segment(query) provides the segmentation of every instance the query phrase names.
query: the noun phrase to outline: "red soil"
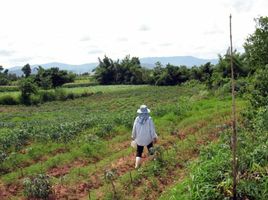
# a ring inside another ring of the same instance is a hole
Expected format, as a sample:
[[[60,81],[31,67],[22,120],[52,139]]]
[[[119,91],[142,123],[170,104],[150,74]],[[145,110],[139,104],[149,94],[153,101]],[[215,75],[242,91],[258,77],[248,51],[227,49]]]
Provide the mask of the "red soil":
[[[18,194],[18,192],[22,190],[22,186],[19,184],[18,183],[16,184],[13,183],[13,184],[6,185],[0,184],[0,199],[2,200],[6,200],[10,199],[10,196],[13,196]]]
[[[48,169],[47,175],[55,177],[59,178],[57,177],[63,176],[69,173],[70,169],[73,168],[77,168],[85,166],[88,164],[86,161],[82,160],[76,160],[72,162],[67,164],[67,165],[58,166],[49,170]]]

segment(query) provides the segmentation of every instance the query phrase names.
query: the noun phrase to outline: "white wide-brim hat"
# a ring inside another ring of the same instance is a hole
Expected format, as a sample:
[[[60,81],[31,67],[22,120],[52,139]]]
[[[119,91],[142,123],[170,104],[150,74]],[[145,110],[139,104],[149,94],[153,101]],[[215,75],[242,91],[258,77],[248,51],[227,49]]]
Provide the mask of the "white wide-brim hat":
[[[137,113],[141,114],[142,113],[150,113],[150,109],[148,109],[146,105],[141,105],[139,109],[138,108]]]

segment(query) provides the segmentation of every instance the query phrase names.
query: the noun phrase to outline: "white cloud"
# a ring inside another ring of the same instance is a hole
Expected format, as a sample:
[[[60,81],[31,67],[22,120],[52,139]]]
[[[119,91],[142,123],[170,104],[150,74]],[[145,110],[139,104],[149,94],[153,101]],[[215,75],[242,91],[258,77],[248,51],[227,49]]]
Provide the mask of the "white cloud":
[[[12,56],[15,52],[14,51],[6,50],[0,50],[0,56],[8,56],[6,57]]]
[[[142,31],[149,31],[150,29],[151,28],[147,25],[144,24],[140,26],[139,30]]]
[[[128,54],[139,57],[156,56],[190,55],[205,58],[216,58],[218,53],[224,53],[229,45],[229,32],[228,27],[229,13],[233,14],[233,35],[235,48],[241,49],[246,37],[254,31],[255,23],[253,19],[259,16],[265,16],[268,12],[268,0],[205,0],[201,1],[193,0],[112,0],[23,0],[0,0],[0,22],[1,26],[0,39],[0,44],[2,55],[0,51],[0,65],[8,67],[15,65],[23,65],[29,61],[33,64],[58,61],[73,64],[77,64],[97,61],[97,57],[106,55],[114,59],[121,58]]]
[[[82,42],[86,42],[91,40],[92,39],[88,36],[85,36],[81,38],[80,41]]]
[[[103,54],[103,51],[99,49],[94,49],[92,50],[91,50],[87,53],[92,54]]]
[[[120,37],[116,39],[116,41],[121,42],[127,42],[128,40],[128,38],[126,37]]]

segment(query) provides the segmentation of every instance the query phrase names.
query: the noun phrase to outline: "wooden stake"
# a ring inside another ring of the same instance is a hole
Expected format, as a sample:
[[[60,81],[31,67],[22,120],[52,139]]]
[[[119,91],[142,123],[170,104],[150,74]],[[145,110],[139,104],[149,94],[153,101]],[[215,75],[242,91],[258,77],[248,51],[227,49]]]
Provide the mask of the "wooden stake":
[[[133,180],[132,176],[131,171],[129,172],[130,176],[131,183],[133,186]]]
[[[236,189],[237,185],[237,146],[237,132],[236,117],[236,113],[235,94],[235,82],[234,78],[233,59],[233,53],[232,34],[232,17],[230,14],[230,58],[231,70],[232,88],[232,113],[233,117],[232,124],[232,144],[231,142],[233,158],[232,164],[233,176],[233,200],[237,200],[237,193]]]

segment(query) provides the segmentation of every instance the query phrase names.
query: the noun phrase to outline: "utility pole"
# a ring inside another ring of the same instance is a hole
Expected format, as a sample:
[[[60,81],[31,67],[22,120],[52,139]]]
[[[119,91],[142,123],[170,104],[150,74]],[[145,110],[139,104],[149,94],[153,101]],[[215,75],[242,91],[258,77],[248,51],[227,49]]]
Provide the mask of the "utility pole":
[[[235,93],[235,86],[233,60],[233,53],[232,34],[232,17],[230,14],[230,60],[231,70],[232,88],[232,140],[231,138],[232,154],[233,159],[232,162],[233,181],[233,200],[237,200],[237,158],[237,133],[236,114]]]

